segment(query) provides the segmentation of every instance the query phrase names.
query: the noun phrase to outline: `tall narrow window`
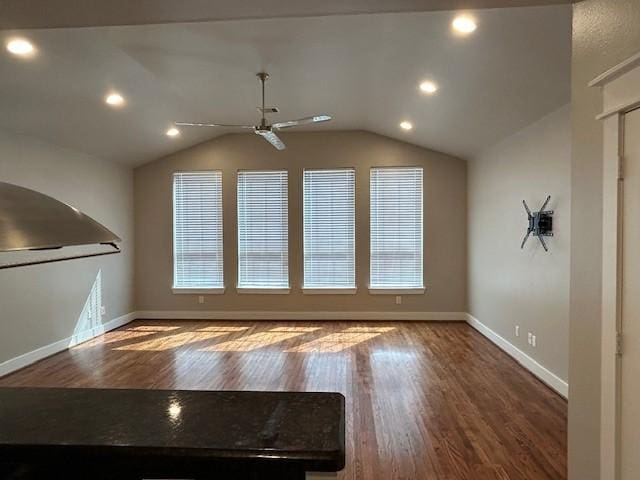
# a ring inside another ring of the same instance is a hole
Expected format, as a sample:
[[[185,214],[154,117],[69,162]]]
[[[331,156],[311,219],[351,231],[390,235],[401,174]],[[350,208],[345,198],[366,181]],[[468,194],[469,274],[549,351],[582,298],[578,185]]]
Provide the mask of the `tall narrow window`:
[[[223,234],[222,211],[222,173],[218,171],[204,171],[202,172],[185,172],[175,173],[173,177],[174,237],[174,274],[173,289],[179,291],[207,289],[223,289]]]
[[[304,173],[303,197],[304,263],[304,289],[323,291],[320,289],[342,289],[346,293],[355,290],[355,169],[315,170],[306,169]]]
[[[418,167],[401,167],[399,168],[372,168],[370,174],[370,287],[375,293],[375,289],[423,289],[423,169]]]
[[[288,266],[288,178],[287,171],[279,170],[271,171],[242,171],[238,173],[237,196],[238,220],[238,289],[262,289],[276,291],[289,289]]]

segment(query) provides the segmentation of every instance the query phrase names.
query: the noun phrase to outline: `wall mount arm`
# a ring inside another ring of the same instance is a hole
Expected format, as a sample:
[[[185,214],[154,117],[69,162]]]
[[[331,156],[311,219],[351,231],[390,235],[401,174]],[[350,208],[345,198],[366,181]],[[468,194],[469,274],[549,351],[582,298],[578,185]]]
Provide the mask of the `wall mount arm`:
[[[521,249],[523,249],[529,237],[532,235],[538,238],[545,251],[548,251],[548,247],[544,239],[545,236],[553,236],[553,210],[545,210],[550,201],[551,197],[549,194],[539,211],[532,212],[524,199],[522,202],[528,217],[528,224],[527,231],[521,243]]]

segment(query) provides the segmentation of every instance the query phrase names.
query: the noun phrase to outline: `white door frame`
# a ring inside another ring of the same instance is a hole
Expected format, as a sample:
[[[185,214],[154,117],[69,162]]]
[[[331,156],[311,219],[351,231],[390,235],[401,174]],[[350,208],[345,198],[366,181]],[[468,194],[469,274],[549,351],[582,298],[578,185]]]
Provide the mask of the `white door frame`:
[[[620,480],[620,428],[621,356],[623,352],[622,295],[622,270],[623,250],[622,235],[623,219],[625,116],[629,112],[640,108],[640,52],[591,81],[589,87],[602,87],[604,111],[596,118],[603,121],[603,233],[602,268],[602,313],[601,386],[601,446],[600,450],[601,480]]]

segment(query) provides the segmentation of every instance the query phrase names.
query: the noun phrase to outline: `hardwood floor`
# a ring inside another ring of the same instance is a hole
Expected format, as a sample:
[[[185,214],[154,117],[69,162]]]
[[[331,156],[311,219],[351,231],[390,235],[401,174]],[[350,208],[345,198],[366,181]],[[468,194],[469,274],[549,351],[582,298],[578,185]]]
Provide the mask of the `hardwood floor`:
[[[0,386],[49,386],[171,389],[337,391],[347,397],[347,465],[339,478],[346,480],[457,479],[481,480],[490,479],[539,479],[560,480],[566,478],[566,402],[465,323],[449,323],[235,322],[142,321],[133,323],[0,379]]]

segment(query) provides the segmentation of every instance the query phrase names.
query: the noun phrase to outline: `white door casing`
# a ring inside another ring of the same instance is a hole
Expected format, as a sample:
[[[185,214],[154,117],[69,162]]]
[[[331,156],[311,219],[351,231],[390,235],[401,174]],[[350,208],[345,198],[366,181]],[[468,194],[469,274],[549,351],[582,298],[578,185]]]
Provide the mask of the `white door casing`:
[[[640,329],[637,324],[640,319],[640,209],[640,110],[640,53],[608,71],[591,82],[590,86],[602,87],[604,110],[598,118],[603,121],[604,144],[603,161],[603,207],[602,364],[601,381],[602,392],[601,423],[601,480],[629,480],[640,471],[640,457],[635,452],[640,441],[640,403],[637,399],[640,394],[640,347]]]
[[[624,181],[623,200],[624,210],[622,220],[622,242],[623,248],[622,267],[621,340],[619,404],[620,412],[619,436],[620,440],[620,480],[637,479],[640,472],[640,457],[639,453],[640,443],[640,108],[624,114],[624,144]]]

